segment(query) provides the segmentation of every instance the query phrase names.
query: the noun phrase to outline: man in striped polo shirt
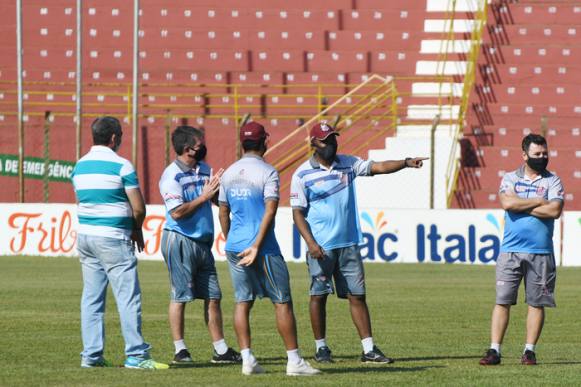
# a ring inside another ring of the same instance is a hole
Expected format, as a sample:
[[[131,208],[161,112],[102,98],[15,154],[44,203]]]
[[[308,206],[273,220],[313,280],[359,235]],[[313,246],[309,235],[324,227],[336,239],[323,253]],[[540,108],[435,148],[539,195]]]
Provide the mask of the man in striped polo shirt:
[[[171,138],[173,147],[177,155],[176,160],[165,169],[159,182],[159,188],[166,207],[166,219],[162,239],[161,250],[169,272],[171,290],[169,310],[170,329],[175,349],[174,364],[191,364],[193,361],[184,341],[184,316],[186,304],[196,299],[203,299],[206,322],[214,346],[213,363],[241,363],[240,354],[228,346],[224,339],[220,302],[222,296],[211,247],[214,240],[214,226],[211,203],[217,197],[222,169],[211,177],[211,167],[204,162],[206,151],[204,134],[201,130],[188,126],[179,126],[174,131]]]
[[[339,298],[349,299],[351,315],[360,337],[363,349],[361,361],[365,363],[392,363],[393,359],[385,356],[373,342],[370,318],[365,296],[365,281],[362,260],[358,246],[362,240],[354,186],[353,182],[356,177],[392,173],[407,168],[421,168],[424,158],[407,158],[403,160],[375,162],[348,155],[337,155],[337,132],[330,126],[323,122],[312,127],[310,131],[311,145],[315,154],[297,169],[292,178],[290,203],[293,209],[293,220],[308,247],[307,262],[311,279],[310,296],[310,307],[311,323],[315,339],[316,349],[315,360],[319,362],[332,362],[331,351],[326,342],[326,303],[328,294],[334,293],[333,278]]]
[[[125,340],[125,368],[148,369],[166,369],[167,365],[155,362],[149,355],[150,345],[144,341],[141,331],[141,294],[137,271],[137,259],[134,253],[135,245],[141,252],[144,246],[141,227],[145,216],[145,207],[135,170],[131,163],[115,154],[121,145],[122,131],[120,123],[116,118],[104,116],[96,119],[92,124],[93,148],[79,160],[73,171],[72,179],[78,204],[78,246],[83,278],[83,291],[81,303],[81,329],[84,350],[81,354],[81,367],[86,368],[110,366],[104,358],[105,333],[104,317],[107,287],[110,281],[118,308],[123,336]]]

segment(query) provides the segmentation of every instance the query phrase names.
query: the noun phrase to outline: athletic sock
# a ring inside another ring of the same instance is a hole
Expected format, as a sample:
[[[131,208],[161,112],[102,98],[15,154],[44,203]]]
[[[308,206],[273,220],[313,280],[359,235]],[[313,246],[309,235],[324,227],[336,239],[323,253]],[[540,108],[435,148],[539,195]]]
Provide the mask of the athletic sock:
[[[496,350],[499,355],[500,355],[500,346],[502,346],[498,343],[491,343],[490,345],[490,349],[492,349]]]
[[[301,357],[298,349],[293,349],[295,350],[291,350],[287,351],[288,363],[291,364],[297,365],[300,363],[301,359]]]
[[[316,347],[316,351],[323,347],[327,347],[326,338],[323,338],[319,340],[315,340]]]
[[[364,354],[365,353],[369,353],[369,352],[373,351],[374,345],[373,339],[372,337],[368,337],[361,340]]]
[[[533,351],[534,353],[536,345],[534,344],[527,344],[529,343],[525,344],[525,347],[523,352],[529,350],[529,351]]]
[[[182,350],[187,349],[187,348],[183,339],[175,341],[174,342],[175,350],[175,354],[179,353]]]
[[[226,353],[228,349],[228,347],[224,339],[223,339],[213,342],[213,345],[215,350],[218,355],[222,355]]]
[[[252,353],[251,349],[249,348],[244,348],[246,349],[241,349],[240,353],[241,353],[243,363],[249,364],[247,363],[252,363],[257,360],[256,359]]]

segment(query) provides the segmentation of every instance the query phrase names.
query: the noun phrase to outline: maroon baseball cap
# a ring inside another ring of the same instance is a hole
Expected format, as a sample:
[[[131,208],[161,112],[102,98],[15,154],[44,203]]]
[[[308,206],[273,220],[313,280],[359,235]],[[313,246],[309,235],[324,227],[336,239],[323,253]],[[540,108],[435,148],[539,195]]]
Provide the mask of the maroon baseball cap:
[[[310,131],[310,137],[311,141],[315,140],[313,139],[324,140],[331,135],[339,135],[339,133],[335,131],[335,129],[325,122],[321,122],[313,126]]]
[[[265,131],[264,126],[256,122],[249,122],[243,126],[240,130],[240,141],[242,142],[247,140],[258,141],[270,135]]]

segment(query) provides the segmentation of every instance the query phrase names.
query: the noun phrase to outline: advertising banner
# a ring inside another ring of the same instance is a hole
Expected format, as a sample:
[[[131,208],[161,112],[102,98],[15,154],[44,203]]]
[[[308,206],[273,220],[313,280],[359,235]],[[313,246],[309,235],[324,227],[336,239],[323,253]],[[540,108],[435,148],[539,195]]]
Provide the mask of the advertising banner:
[[[565,211],[563,217],[563,249],[562,266],[581,266],[581,211]]]
[[[360,212],[360,223],[362,234],[361,252],[364,259],[370,262],[438,263],[494,264],[499,253],[504,225],[504,212],[500,210],[402,210],[371,208],[362,208]],[[0,204],[0,255],[13,255],[76,256],[76,233],[77,227],[76,206],[67,204]],[[292,221],[292,209],[285,207],[279,209],[275,221],[275,233],[286,261],[305,261],[306,247]],[[149,205],[147,209],[147,215],[143,227],[146,244],[144,252],[138,254],[140,259],[162,259],[160,248],[166,209],[161,205]],[[565,229],[571,229],[572,234],[565,233],[565,265],[581,264],[578,251],[575,247],[579,237],[581,212],[565,213]],[[217,260],[225,260],[225,239],[220,230],[217,211],[214,207],[215,238],[212,248]],[[561,239],[561,222],[555,221],[554,239],[556,260],[560,263]]]
[[[70,161],[56,160],[50,160],[45,164],[45,159],[34,157],[25,157],[23,164],[23,169],[25,178],[39,179],[43,179],[46,167],[48,170],[48,177],[49,181],[71,182],[70,180],[75,163]],[[16,155],[0,154],[0,175],[13,176],[18,176],[18,156]]]

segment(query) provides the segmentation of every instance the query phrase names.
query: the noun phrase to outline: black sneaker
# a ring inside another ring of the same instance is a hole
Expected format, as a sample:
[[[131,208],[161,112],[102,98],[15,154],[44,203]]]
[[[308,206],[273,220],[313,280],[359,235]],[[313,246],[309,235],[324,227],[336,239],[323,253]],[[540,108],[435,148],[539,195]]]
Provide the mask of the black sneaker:
[[[380,349],[376,346],[374,346],[372,351],[371,351],[367,353],[362,353],[361,360],[361,362],[366,363],[380,363],[389,364],[394,362],[394,359],[385,356]]]
[[[537,363],[536,356],[534,351],[526,350],[522,356],[521,361],[522,364],[525,365],[537,365]]]
[[[220,355],[214,350],[214,353],[211,361],[212,363],[223,364],[227,364],[240,363],[242,362],[242,358],[240,354],[232,348],[228,348],[228,349],[224,354]]]
[[[329,347],[325,346],[322,347],[321,346],[317,352],[316,352],[314,357],[315,361],[316,361],[320,363],[332,363],[334,362],[331,356],[331,351]]]
[[[485,354],[485,355],[479,362],[480,365],[488,366],[489,365],[499,365],[501,362],[501,357],[499,353],[494,349],[488,349]]]
[[[189,352],[187,349],[182,349],[175,355],[172,364],[182,365],[185,364],[191,364],[194,362],[193,361]]]

